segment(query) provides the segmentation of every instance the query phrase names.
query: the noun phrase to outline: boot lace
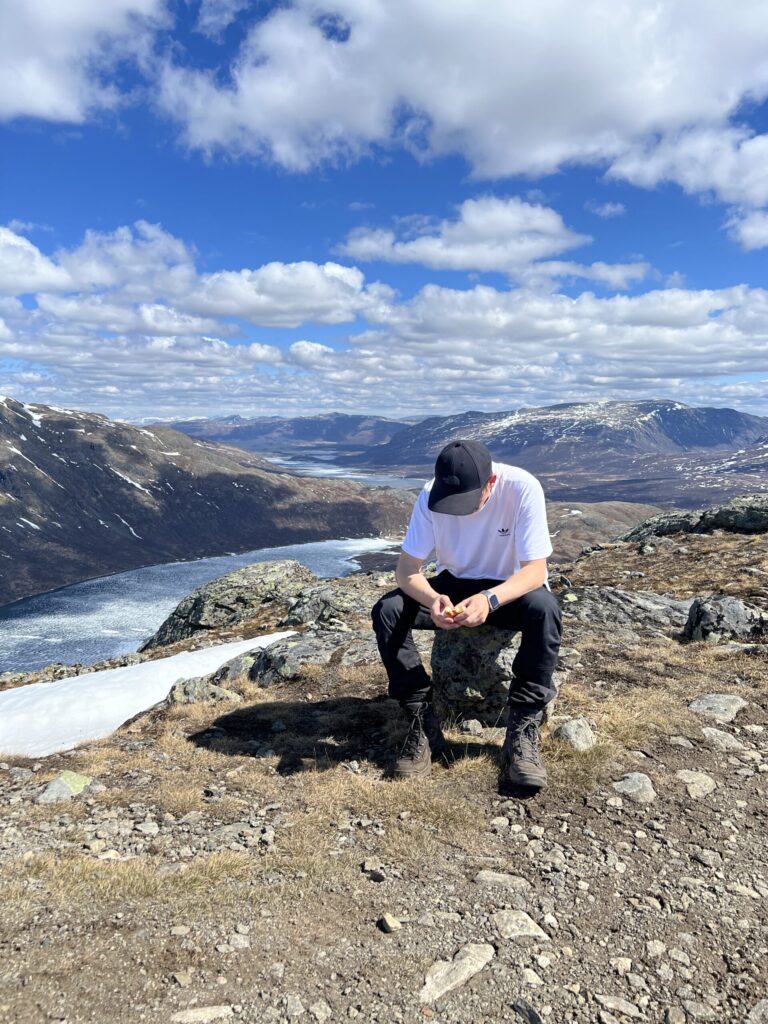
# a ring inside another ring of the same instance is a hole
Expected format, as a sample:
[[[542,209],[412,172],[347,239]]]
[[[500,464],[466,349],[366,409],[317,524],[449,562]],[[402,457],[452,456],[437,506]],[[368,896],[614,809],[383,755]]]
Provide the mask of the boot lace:
[[[505,745],[511,754],[517,758],[531,762],[538,766],[542,765],[539,747],[539,728],[537,718],[533,716],[526,716],[510,721]]]
[[[400,755],[401,758],[414,759],[419,753],[421,745],[425,738],[422,713],[420,710],[412,716]]]

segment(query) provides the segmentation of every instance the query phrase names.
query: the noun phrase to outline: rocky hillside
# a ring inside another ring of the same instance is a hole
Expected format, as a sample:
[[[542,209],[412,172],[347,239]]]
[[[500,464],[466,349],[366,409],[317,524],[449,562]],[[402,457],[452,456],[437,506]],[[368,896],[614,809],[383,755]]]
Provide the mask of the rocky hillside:
[[[768,1017],[765,965],[768,908],[766,783],[768,778],[768,550],[765,532],[732,532],[726,514],[710,513],[721,525],[709,532],[679,532],[604,545],[569,564],[559,582],[566,628],[557,679],[562,686],[543,743],[552,785],[533,802],[497,796],[495,782],[502,731],[464,713],[450,733],[451,762],[420,782],[395,784],[382,779],[403,729],[397,708],[385,698],[366,608],[393,583],[387,573],[318,582],[290,563],[261,567],[262,581],[235,573],[184,601],[147,657],[289,627],[298,633],[255,655],[241,656],[210,677],[177,684],[169,700],[103,741],[40,760],[8,759],[0,766],[0,951],[0,1008],[8,1022],[147,1022],[264,1021],[488,1021],[623,1024],[630,1022],[764,1024]],[[427,658],[433,635],[418,636]]]
[[[726,408],[692,408],[678,402],[642,401],[559,405],[504,413],[469,412],[447,417],[435,417],[399,432],[388,442],[358,457],[359,464],[371,467],[395,467],[428,473],[438,450],[453,437],[475,438],[487,444],[497,459],[521,466],[538,475],[553,500],[620,500],[691,505],[733,495],[748,489],[768,489],[768,468],[765,437],[768,432],[768,418],[751,416]]]
[[[403,493],[369,488],[349,482],[297,478],[246,452],[213,442],[193,440],[165,427],[142,429],[95,414],[28,405],[6,398],[0,402],[0,604],[94,576],[161,562],[312,540],[401,534],[413,500]]]

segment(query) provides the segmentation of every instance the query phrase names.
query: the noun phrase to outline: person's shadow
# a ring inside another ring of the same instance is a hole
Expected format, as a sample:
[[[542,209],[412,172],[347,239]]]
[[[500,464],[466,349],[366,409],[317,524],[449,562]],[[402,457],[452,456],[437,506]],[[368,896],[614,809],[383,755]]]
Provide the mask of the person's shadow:
[[[328,770],[342,763],[355,773],[364,761],[374,764],[385,774],[389,774],[405,734],[404,718],[396,702],[384,696],[371,699],[348,697],[331,698],[317,701],[277,701],[236,708],[216,718],[210,726],[188,737],[195,745],[226,754],[279,759],[276,769],[280,775],[289,775],[304,771]],[[458,758],[471,757],[498,750],[495,746],[448,742],[446,762],[448,766]]]

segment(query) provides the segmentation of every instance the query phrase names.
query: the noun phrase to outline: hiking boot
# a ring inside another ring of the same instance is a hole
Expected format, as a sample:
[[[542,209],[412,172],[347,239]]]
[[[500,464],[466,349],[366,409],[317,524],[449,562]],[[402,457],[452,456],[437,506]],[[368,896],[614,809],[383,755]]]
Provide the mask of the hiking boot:
[[[424,709],[422,718],[423,728],[429,743],[431,754],[431,758],[434,762],[445,757],[446,747],[446,741],[439,722],[436,712],[432,703],[427,703],[426,708]]]
[[[502,769],[499,780],[500,791],[505,786],[519,787],[529,790],[537,790],[545,787],[547,783],[547,773],[540,756],[540,727],[543,717],[542,709],[532,710],[523,706],[509,705],[506,736],[502,748]]]
[[[403,707],[410,719],[408,729],[403,746],[395,763],[393,773],[395,778],[415,778],[428,776],[431,771],[431,749],[425,726],[426,713],[430,706],[424,702],[410,704],[404,704]],[[439,727],[435,717],[434,723],[440,733]]]

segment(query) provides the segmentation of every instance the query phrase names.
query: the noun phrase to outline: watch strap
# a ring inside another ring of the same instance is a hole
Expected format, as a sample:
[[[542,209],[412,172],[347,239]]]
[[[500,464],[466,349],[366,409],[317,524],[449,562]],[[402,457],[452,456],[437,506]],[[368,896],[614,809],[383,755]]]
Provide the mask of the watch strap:
[[[500,605],[498,597],[493,593],[489,590],[483,590],[481,593],[485,596],[488,601],[489,605],[490,612],[496,611]]]

